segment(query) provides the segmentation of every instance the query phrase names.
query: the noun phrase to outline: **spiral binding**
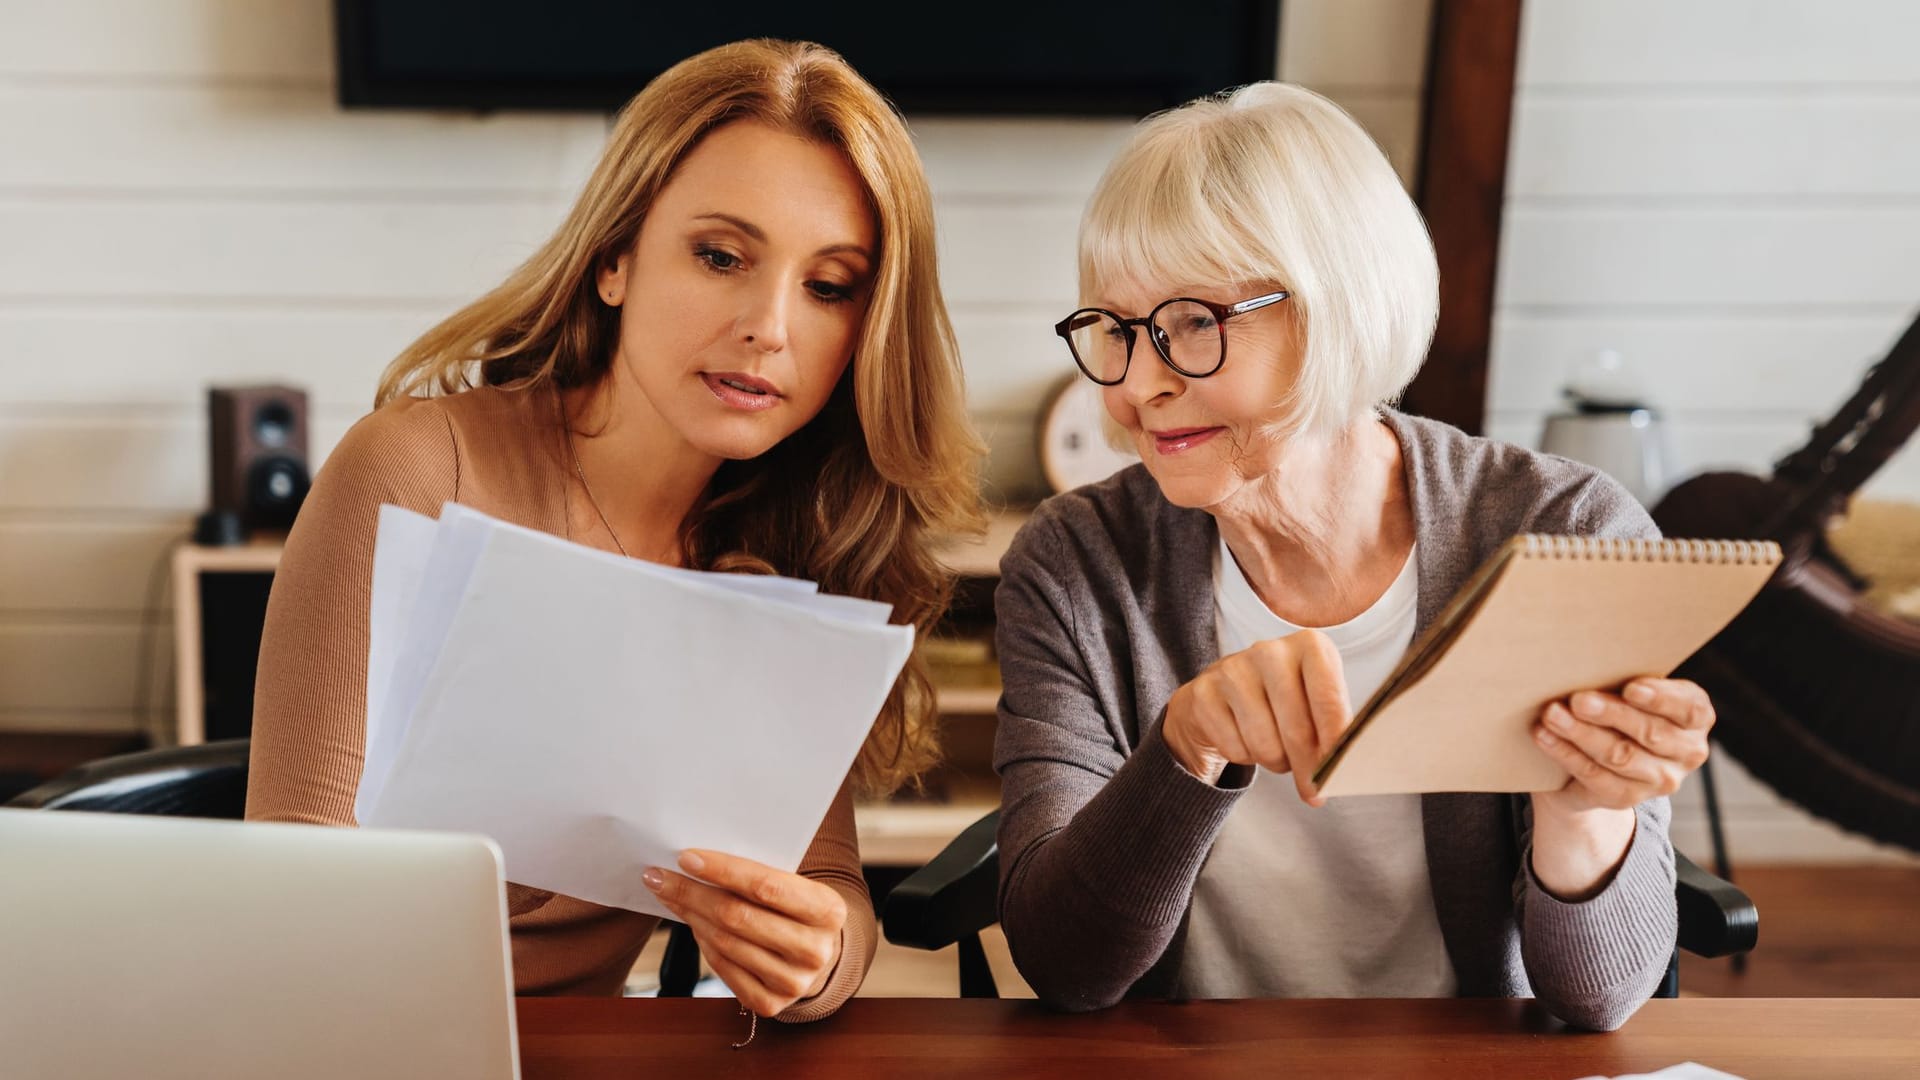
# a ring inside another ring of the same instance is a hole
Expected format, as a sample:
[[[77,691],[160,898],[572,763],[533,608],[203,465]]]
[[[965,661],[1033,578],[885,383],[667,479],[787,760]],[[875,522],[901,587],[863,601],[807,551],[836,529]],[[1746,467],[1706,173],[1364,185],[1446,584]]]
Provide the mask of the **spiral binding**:
[[[1535,534],[1523,536],[1525,556],[1532,558],[1574,559],[1672,563],[1743,564],[1778,562],[1782,556],[1779,545],[1772,541],[1572,537]]]

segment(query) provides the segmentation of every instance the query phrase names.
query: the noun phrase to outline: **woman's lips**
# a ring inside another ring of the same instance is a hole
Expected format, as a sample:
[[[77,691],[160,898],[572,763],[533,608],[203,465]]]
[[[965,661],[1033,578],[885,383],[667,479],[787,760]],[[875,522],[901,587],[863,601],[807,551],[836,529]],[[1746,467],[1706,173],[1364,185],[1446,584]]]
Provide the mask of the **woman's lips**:
[[[784,400],[771,383],[758,377],[736,372],[702,372],[701,378],[709,390],[725,405],[745,411],[760,411],[774,407]]]
[[[1150,432],[1154,440],[1156,450],[1163,455],[1178,454],[1194,448],[1208,441],[1226,429],[1217,427],[1174,429]]]

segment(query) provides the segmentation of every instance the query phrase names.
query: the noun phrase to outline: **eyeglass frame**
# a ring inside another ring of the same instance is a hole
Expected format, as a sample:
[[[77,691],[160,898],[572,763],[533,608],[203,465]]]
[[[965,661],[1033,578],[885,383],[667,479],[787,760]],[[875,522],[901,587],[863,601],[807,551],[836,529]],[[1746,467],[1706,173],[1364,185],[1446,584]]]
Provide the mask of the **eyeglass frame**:
[[[1146,326],[1151,332],[1147,335],[1156,352],[1169,369],[1186,378],[1205,378],[1217,373],[1223,367],[1226,353],[1225,323],[1233,317],[1265,308],[1290,298],[1292,294],[1287,290],[1278,290],[1231,304],[1222,304],[1194,297],[1181,296],[1169,298],[1157,304],[1143,317],[1128,319],[1108,309],[1091,307],[1077,309],[1054,326],[1055,331],[1065,342],[1079,370],[1097,385],[1108,387],[1122,385],[1130,369],[1132,353],[1137,342],[1137,327]],[[1200,305],[1214,315],[1220,335],[1220,357],[1210,370],[1198,373],[1186,371],[1175,363],[1159,337],[1166,332],[1153,321],[1160,311],[1171,305],[1184,302]],[[1126,361],[1118,378],[1106,381],[1094,375],[1073,345],[1071,323],[1083,314],[1096,314],[1112,319],[1127,335]]]

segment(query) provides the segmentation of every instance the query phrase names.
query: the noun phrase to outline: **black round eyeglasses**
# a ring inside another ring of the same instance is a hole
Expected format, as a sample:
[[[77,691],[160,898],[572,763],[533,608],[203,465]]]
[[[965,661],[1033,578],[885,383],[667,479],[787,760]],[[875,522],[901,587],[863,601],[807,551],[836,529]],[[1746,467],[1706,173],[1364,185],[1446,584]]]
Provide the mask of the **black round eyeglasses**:
[[[1146,317],[1128,319],[1103,308],[1080,308],[1055,325],[1055,332],[1065,340],[1076,364],[1089,379],[1103,386],[1119,385],[1125,379],[1139,327],[1144,326],[1160,358],[1176,373],[1191,378],[1204,378],[1217,372],[1224,363],[1226,344],[1224,324],[1230,319],[1288,299],[1291,293],[1281,289],[1227,305],[1190,297],[1172,297],[1155,306]]]

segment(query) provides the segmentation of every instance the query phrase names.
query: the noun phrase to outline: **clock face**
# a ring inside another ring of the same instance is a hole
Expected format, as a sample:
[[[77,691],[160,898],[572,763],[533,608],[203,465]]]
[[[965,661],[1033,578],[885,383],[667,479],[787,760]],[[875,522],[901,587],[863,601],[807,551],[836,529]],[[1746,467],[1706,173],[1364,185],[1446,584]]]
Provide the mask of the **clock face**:
[[[1042,468],[1051,489],[1057,493],[1101,480],[1140,460],[1132,450],[1115,448],[1107,439],[1104,407],[1098,386],[1077,374],[1068,376],[1054,393],[1041,416],[1040,453]]]

